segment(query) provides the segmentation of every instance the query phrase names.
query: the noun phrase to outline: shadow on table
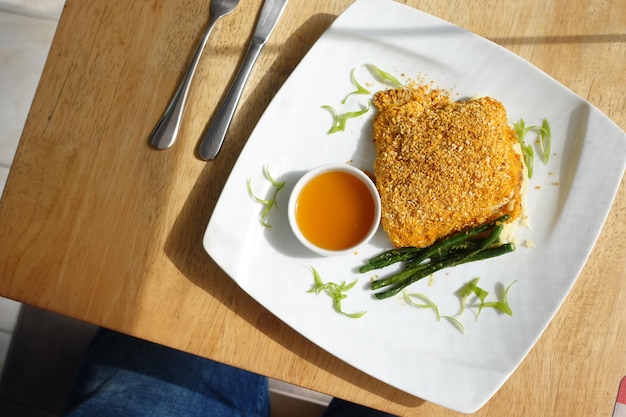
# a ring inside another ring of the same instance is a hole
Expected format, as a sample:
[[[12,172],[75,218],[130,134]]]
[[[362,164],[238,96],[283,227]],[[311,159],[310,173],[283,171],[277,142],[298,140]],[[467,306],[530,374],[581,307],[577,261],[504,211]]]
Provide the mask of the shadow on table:
[[[300,335],[251,299],[215,264],[203,249],[203,235],[220,193],[237,158],[252,130],[272,98],[306,53],[333,21],[336,16],[319,14],[312,17],[297,29],[284,45],[280,46],[280,54],[247,100],[241,103],[235,115],[221,153],[214,161],[209,162],[197,180],[167,238],[165,249],[166,255],[189,280],[210,294],[253,326],[290,351],[326,372],[369,391],[376,397],[382,392],[388,392],[387,384],[360,372],[340,372],[346,369],[342,362],[307,340],[303,339]],[[388,401],[408,407],[416,407],[422,405],[424,401],[396,389],[392,396],[386,397]]]

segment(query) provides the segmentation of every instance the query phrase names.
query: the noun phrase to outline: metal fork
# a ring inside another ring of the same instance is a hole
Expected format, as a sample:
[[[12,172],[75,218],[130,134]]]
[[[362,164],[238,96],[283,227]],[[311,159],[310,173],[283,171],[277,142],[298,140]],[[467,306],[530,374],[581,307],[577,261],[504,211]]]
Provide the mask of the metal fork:
[[[262,8],[255,27],[253,36],[246,55],[237,75],[218,111],[209,125],[202,138],[197,154],[204,160],[213,160],[217,155],[221,147],[249,75],[261,51],[272,32],[286,5],[289,0],[264,0]]]
[[[172,146],[175,141],[179,131],[184,110],[190,86],[197,66],[208,40],[214,26],[218,20],[232,12],[238,4],[240,0],[211,0],[210,11],[210,19],[206,30],[196,51],[192,61],[185,74],[177,90],[151,135],[150,142],[156,149],[166,149]]]

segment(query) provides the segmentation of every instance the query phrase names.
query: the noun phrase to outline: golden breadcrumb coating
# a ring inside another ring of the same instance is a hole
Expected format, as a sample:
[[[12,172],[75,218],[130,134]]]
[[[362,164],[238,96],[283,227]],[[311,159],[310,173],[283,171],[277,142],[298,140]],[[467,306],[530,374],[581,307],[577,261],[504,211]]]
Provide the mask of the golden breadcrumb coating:
[[[517,149],[518,141],[508,122],[505,107],[498,101],[489,97],[466,101],[452,101],[447,93],[441,90],[430,90],[424,86],[413,86],[408,88],[382,91],[375,95],[373,102],[378,111],[373,124],[373,134],[376,151],[374,170],[376,182],[382,201],[382,226],[396,247],[414,246],[425,247],[453,233],[494,220],[504,214],[511,214],[511,220],[518,218],[522,212],[522,186],[524,179],[522,157]]]

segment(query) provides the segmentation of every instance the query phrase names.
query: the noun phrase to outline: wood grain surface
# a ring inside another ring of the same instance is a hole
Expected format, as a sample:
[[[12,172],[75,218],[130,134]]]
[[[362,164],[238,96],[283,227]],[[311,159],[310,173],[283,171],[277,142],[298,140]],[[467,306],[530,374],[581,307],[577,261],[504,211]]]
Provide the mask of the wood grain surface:
[[[0,205],[0,295],[379,409],[403,416],[454,416],[459,414],[396,390],[339,361],[283,324],[239,289],[211,260],[202,248],[202,236],[227,176],[262,112],[298,63],[334,19],[350,4],[349,0],[291,0],[252,74],[219,157],[209,164],[194,156],[200,136],[217,107],[244,56],[261,3],[257,0],[242,0],[236,11],[216,25],[197,71],[179,139],[171,150],[155,151],[147,140],[189,63],[209,16],[209,0],[67,0]],[[561,310],[519,368],[477,415],[486,416],[611,416],[620,380],[626,373],[626,193],[622,185],[592,255]],[[410,0],[401,2],[442,18],[496,42],[539,67],[604,112],[622,128],[626,129],[626,2],[619,0],[500,1]]]

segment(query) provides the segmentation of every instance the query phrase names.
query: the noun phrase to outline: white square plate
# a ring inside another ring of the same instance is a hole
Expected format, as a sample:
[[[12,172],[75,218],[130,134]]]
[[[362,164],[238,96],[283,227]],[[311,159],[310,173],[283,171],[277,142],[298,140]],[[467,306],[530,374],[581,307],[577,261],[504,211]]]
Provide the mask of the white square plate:
[[[391,1],[359,0],[349,7],[315,44],[277,94],[255,128],[232,171],[205,232],[204,249],[237,284],[280,319],[325,350],[366,373],[415,396],[461,412],[475,412],[499,389],[528,353],[563,302],[588,257],[608,213],[623,173],[626,156],[626,135],[601,112],[538,69],[498,45],[434,17]],[[305,171],[323,163],[348,162],[371,171],[374,155],[371,126],[374,110],[359,118],[349,119],[345,131],[328,135],[332,117],[320,106],[329,104],[340,112],[360,109],[372,96],[353,95],[342,105],[341,98],[354,89],[349,76],[353,68],[358,82],[374,91],[383,88],[365,68],[367,62],[403,79],[421,77],[462,97],[491,96],[503,102],[512,122],[524,117],[528,124],[539,124],[545,116],[552,126],[552,153],[548,166],[537,160],[527,195],[527,210],[532,226],[518,230],[517,242],[533,241],[534,249],[520,244],[515,252],[501,257],[444,270],[408,288],[411,293],[424,293],[438,305],[442,315],[454,315],[460,307],[455,292],[473,277],[480,277],[479,285],[495,297],[501,287],[517,281],[508,294],[513,316],[503,315],[494,310],[483,310],[478,320],[468,311],[461,316],[465,334],[445,320],[437,322],[432,311],[408,306],[400,296],[381,301],[374,299],[368,285],[374,274],[388,274],[388,270],[359,275],[357,268],[368,258],[391,246],[383,230],[355,255],[330,258],[318,257],[300,245],[288,226],[286,209],[290,188]],[[328,296],[308,293],[313,284],[312,268],[317,269],[323,281],[359,281],[341,304],[346,312],[368,311],[357,320],[336,313]],[[287,183],[278,195],[278,209],[272,210],[268,219],[271,228],[262,227],[258,218],[263,208],[248,195],[247,180],[256,195],[270,198],[274,189],[264,175],[264,166],[276,180]]]

